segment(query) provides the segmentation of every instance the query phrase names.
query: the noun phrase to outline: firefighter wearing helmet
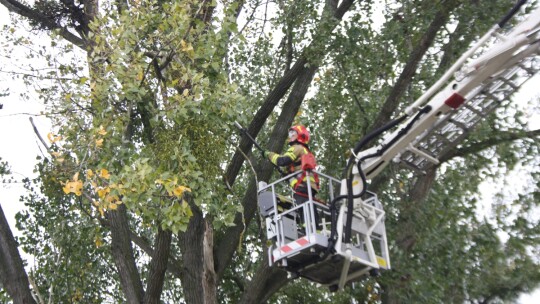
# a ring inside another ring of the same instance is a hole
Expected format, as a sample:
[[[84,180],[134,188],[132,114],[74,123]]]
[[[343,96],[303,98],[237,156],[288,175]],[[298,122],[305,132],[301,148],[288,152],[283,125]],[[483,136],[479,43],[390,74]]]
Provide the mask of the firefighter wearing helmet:
[[[267,151],[263,151],[263,157],[268,159],[275,165],[286,168],[286,173],[288,174],[302,170],[302,156],[311,153],[308,146],[310,138],[310,134],[306,127],[302,125],[295,125],[289,129],[288,137],[289,139],[289,148],[284,154],[280,155],[276,153]],[[300,173],[299,174],[290,179],[290,185],[294,191],[294,198],[297,204],[303,203],[308,200],[307,175]],[[319,190],[319,184],[317,176],[314,174],[310,176],[310,183],[313,197]]]

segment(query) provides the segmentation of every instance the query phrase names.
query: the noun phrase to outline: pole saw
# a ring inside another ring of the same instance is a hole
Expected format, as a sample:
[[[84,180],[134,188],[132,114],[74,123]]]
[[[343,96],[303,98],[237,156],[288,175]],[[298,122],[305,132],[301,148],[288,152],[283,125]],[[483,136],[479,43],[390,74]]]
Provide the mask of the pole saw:
[[[234,123],[237,128],[245,135],[247,136],[259,151],[263,152],[265,151],[255,140],[247,131],[247,129],[243,128],[239,123],[235,121]],[[287,175],[281,170],[281,168],[273,163],[272,164],[282,176],[283,176]]]

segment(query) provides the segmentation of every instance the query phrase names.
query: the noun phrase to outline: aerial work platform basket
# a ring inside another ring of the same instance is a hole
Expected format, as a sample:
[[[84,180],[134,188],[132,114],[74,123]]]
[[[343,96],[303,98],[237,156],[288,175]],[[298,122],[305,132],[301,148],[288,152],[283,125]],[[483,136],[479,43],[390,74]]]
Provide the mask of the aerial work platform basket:
[[[334,200],[334,194],[337,189],[343,192],[342,182],[320,172],[312,171],[305,174],[319,174],[321,189],[315,199],[310,182],[310,178],[307,178],[308,190],[306,202],[298,204],[292,199],[292,195],[282,195],[292,192],[288,185],[288,180],[302,171],[298,171],[269,184],[260,181],[258,198],[260,213],[266,220],[267,239],[272,242],[268,249],[269,263],[285,269],[293,275],[303,277],[311,281],[328,286],[333,290],[342,288],[349,282],[361,280],[364,276],[372,274],[381,269],[389,269],[390,265],[384,221],[384,211],[375,194],[367,192],[365,197],[355,199],[354,204],[350,243],[344,242],[346,216],[348,211],[345,203],[338,203],[333,206],[325,205]],[[324,195],[329,200],[321,200]]]

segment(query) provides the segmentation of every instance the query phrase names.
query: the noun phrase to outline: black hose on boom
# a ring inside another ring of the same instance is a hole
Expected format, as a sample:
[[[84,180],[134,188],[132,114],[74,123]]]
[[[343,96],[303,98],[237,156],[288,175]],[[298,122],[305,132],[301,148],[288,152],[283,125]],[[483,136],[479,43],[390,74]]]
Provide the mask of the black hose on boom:
[[[341,195],[336,197],[330,202],[329,207],[331,215],[331,234],[329,238],[329,243],[328,250],[333,249],[333,245],[335,241],[337,233],[337,213],[336,203],[341,200],[348,198],[351,202],[355,198],[360,197],[363,193],[353,197],[352,190],[352,171],[356,154],[368,143],[384,132],[394,127],[405,120],[408,117],[405,115],[388,123],[364,136],[357,144],[353,150],[353,153],[348,161],[345,172],[345,176],[347,183],[347,195]],[[348,206],[349,210],[352,210],[352,204]],[[363,182],[366,183],[365,176],[363,176]],[[349,230],[349,240],[350,238],[350,228]],[[348,213],[352,215],[352,212]]]
[[[521,7],[523,5],[528,1],[526,0],[521,0],[512,8],[510,12],[501,19],[498,23],[499,28],[502,28],[513,16]]]
[[[379,135],[403,122],[408,116],[404,115],[394,120],[393,120],[363,137],[357,144],[353,150],[352,154],[349,158],[346,169],[346,174],[347,196],[347,210],[348,208],[346,223],[345,228],[346,226],[344,241],[344,243],[350,243],[352,226],[352,220],[353,200],[362,196],[366,192],[366,188],[367,181],[363,172],[359,172],[361,177],[364,184],[361,193],[353,196],[352,183],[353,178],[352,173],[354,163],[355,165],[355,160],[356,154],[360,152],[368,143],[379,136]]]
[[[361,163],[365,160],[373,157],[380,156],[389,148],[395,144],[399,139],[409,132],[412,127],[421,116],[431,111],[432,107],[430,106],[426,106],[420,110],[406,126],[398,132],[398,134],[376,152],[372,154],[364,156],[356,161],[358,172],[363,184],[362,190],[358,195],[353,195],[352,186],[352,166],[355,163],[353,154],[349,159],[349,162],[347,166],[347,175],[346,179],[347,187],[347,207],[349,211],[346,220],[344,242],[346,243],[350,243],[352,231],[352,217],[353,203],[354,199],[363,196],[367,190],[367,179],[361,167]],[[405,115],[392,121],[363,138],[357,145],[354,150],[354,154],[356,154],[370,141],[379,134],[386,131],[404,121],[408,117]]]

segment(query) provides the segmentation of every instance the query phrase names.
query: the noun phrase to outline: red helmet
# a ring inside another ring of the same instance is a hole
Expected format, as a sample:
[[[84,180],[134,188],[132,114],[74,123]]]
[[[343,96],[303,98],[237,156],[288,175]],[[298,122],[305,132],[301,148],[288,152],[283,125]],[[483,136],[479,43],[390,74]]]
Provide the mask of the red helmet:
[[[310,134],[306,127],[302,125],[297,125],[292,127],[288,130],[292,131],[291,130],[296,132],[298,136],[297,135],[297,140],[299,143],[308,144],[308,143],[310,139]]]

